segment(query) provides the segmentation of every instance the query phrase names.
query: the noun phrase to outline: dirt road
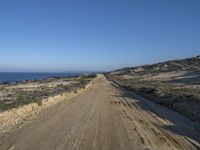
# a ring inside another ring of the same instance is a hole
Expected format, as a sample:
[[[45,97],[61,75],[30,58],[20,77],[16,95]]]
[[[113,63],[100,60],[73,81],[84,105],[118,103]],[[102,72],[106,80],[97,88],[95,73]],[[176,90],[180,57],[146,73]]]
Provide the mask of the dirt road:
[[[199,124],[195,123],[180,115],[164,107],[153,103],[131,93],[122,90],[112,84],[102,75],[98,75],[94,82],[86,91],[67,101],[55,105],[43,111],[35,117],[27,121],[19,128],[5,135],[1,136],[0,143],[0,149],[33,150],[50,150],[54,149],[61,150],[103,150],[122,150],[163,149],[180,149],[184,150],[195,149],[199,149],[200,135]]]

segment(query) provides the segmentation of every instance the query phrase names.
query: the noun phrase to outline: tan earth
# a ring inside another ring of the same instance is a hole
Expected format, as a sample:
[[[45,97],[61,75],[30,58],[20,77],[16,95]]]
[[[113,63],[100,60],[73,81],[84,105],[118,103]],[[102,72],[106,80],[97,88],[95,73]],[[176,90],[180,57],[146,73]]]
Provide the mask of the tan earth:
[[[94,82],[87,90],[75,97],[67,101],[59,103],[42,111],[38,115],[33,118],[29,119],[23,124],[21,128],[17,128],[11,132],[5,134],[0,137],[0,149],[3,150],[51,150],[55,149],[60,150],[141,150],[146,150],[150,149],[154,150],[177,149],[183,150],[200,149],[200,135],[199,124],[191,121],[183,116],[164,107],[153,103],[138,96],[123,90],[110,82],[102,75],[98,75]]]

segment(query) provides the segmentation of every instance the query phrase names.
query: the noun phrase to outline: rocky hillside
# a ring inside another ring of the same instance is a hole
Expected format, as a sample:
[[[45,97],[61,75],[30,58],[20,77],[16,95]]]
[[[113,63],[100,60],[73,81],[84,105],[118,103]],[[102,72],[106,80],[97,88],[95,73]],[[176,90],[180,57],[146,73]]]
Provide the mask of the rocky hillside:
[[[152,73],[163,72],[180,71],[200,71],[200,55],[195,57],[184,59],[176,60],[163,62],[150,65],[146,65],[135,67],[129,67],[118,70],[112,72],[110,73],[122,74],[126,74],[137,73],[141,74]]]

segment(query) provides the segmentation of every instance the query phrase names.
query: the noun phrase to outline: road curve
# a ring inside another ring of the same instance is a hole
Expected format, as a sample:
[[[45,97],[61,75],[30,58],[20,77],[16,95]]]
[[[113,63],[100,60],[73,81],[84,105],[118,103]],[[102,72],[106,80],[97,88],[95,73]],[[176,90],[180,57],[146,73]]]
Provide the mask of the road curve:
[[[149,149],[156,150],[179,149],[183,150],[198,149],[200,141],[199,124],[191,121],[179,114],[159,105],[153,103],[138,96],[123,90],[116,86],[105,78],[103,75],[98,75],[91,86],[86,91],[67,101],[55,105],[43,111],[36,117],[28,121],[21,127],[12,132],[7,134],[0,138],[0,149],[27,150],[110,150],[145,150]]]

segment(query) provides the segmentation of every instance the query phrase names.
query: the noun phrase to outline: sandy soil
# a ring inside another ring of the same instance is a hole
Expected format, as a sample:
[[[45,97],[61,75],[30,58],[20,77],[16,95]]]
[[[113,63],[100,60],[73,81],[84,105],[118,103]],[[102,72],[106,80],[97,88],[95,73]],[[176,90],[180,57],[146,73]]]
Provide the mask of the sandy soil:
[[[13,108],[13,109],[1,112],[0,113],[0,134],[3,133],[5,133],[11,130],[17,126],[17,127],[21,128],[24,123],[28,118],[32,117],[37,114],[44,109],[45,109],[54,105],[61,102],[67,101],[72,98],[78,95],[87,89],[93,82],[91,81],[85,88],[85,89],[80,88],[76,89],[76,94],[74,91],[63,93],[60,95],[53,96],[46,99],[42,99],[42,105],[40,106],[36,103],[32,103],[25,105],[22,106],[18,108]]]
[[[97,150],[134,150],[153,149],[151,150],[180,149],[200,149],[200,135],[199,124],[192,122],[181,115],[166,108],[149,101],[138,96],[118,88],[117,86],[109,82],[103,75],[99,75],[94,82],[87,90],[75,97],[67,101],[57,104],[42,111],[35,117],[27,120],[21,128],[17,128],[11,132],[1,135],[0,140],[0,149],[33,150],[49,150],[53,149],[64,150],[64,149],[69,150],[75,149],[90,150],[92,149]]]

